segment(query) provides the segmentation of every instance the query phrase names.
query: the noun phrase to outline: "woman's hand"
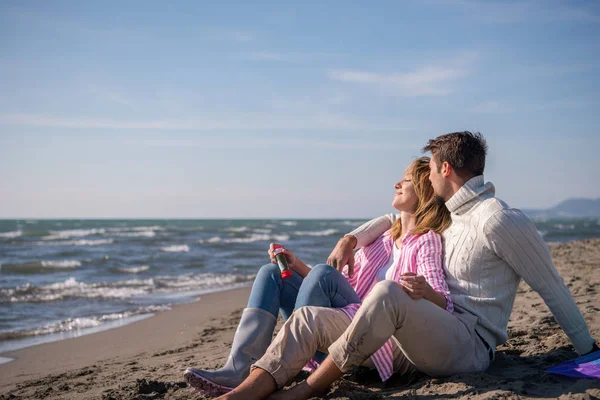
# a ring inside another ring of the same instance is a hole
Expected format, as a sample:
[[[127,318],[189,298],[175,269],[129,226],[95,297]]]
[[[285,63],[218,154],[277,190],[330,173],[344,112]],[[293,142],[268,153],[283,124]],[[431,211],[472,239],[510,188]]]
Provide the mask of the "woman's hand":
[[[285,257],[288,264],[289,268],[294,269],[295,269],[295,264],[297,263],[298,259],[294,254],[293,252],[283,247],[282,249],[283,251],[282,253]],[[276,257],[275,259],[274,249],[275,243],[271,243],[268,252],[270,258],[272,263],[277,264]]]
[[[435,304],[444,309],[446,309],[447,301],[443,295],[435,291],[427,281],[424,276],[417,275],[409,272],[403,274],[400,282],[399,283],[412,299],[419,299],[423,298],[430,301]]]
[[[409,295],[412,299],[428,298],[432,288],[426,280],[424,276],[417,275],[411,272],[403,273],[400,283],[404,289]]]

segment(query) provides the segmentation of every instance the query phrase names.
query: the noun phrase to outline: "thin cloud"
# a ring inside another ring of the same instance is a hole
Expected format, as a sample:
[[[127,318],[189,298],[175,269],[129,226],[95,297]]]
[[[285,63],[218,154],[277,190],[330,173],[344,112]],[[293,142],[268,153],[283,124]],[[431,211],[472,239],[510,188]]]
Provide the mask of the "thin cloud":
[[[330,79],[338,81],[365,85],[391,92],[393,94],[404,96],[441,96],[449,94],[452,90],[451,83],[468,74],[465,68],[453,67],[444,67],[428,66],[405,73],[396,73],[388,74],[365,71],[349,70],[331,70],[328,75]]]
[[[50,115],[28,114],[8,114],[0,115],[0,125],[29,126],[52,128],[119,129],[170,130],[218,131],[223,130],[235,130],[242,131],[276,129],[360,130],[397,131],[409,129],[405,121],[373,121],[365,120],[343,114],[324,113],[305,115],[274,115],[270,113],[240,113],[223,115],[219,117],[209,116],[205,118],[183,119],[170,119],[140,120],[136,121],[112,119],[77,117],[59,117]]]
[[[277,140],[269,139],[241,139],[229,140],[225,138],[217,139],[183,139],[161,138],[159,139],[127,139],[123,143],[137,147],[140,146],[165,148],[203,148],[201,149],[213,148],[294,148],[292,149],[303,148],[331,149],[338,150],[365,150],[386,149],[390,148],[389,144],[383,144],[375,142],[366,143],[353,141],[349,143],[340,141],[312,139],[277,138]]]

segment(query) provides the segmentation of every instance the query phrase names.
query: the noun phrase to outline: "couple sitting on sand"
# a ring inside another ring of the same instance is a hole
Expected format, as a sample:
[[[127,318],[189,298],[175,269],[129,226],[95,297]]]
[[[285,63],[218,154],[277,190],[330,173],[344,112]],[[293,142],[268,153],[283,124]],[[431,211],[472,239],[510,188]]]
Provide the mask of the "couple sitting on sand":
[[[487,146],[481,134],[458,132],[443,135],[429,141],[423,150],[432,152],[431,158],[422,157],[411,163],[398,183],[392,204],[401,214],[384,216],[368,222],[340,240],[325,264],[310,269],[289,250],[284,253],[293,272],[292,278],[282,279],[276,263],[263,266],[255,279],[248,304],[242,315],[226,365],[215,372],[190,368],[183,375],[190,385],[209,396],[223,395],[223,399],[262,399],[274,393],[272,398],[307,399],[323,392],[344,373],[360,365],[376,368],[384,382],[394,373],[406,374],[418,370],[436,378],[460,373],[485,371],[493,358],[496,346],[508,340],[506,330],[519,282],[522,278],[539,293],[579,354],[585,354],[598,349],[575,302],[553,264],[549,250],[533,224],[520,210],[512,209],[494,196],[494,185],[484,182],[483,175]],[[305,381],[286,391],[279,391],[304,368],[315,370]],[[279,311],[287,321],[271,341]],[[354,248],[363,248],[354,255]],[[272,245],[269,253],[273,261]]]

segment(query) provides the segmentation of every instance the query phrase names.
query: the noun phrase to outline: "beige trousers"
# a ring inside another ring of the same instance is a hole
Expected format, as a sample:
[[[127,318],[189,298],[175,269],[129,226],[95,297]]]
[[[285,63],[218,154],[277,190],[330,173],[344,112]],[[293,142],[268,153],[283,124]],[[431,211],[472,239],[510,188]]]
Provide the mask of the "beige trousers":
[[[361,365],[374,366],[368,358],[393,335],[399,345],[394,356],[394,368],[397,373],[405,374],[417,369],[432,376],[447,376],[459,373],[486,370],[490,362],[488,350],[475,331],[476,318],[470,315],[452,314],[424,299],[414,300],[395,282],[387,280],[377,284],[366,298],[352,321],[341,310],[319,307],[303,307],[295,311],[282,328],[262,358],[255,363],[253,368],[260,368],[270,373],[280,389],[297,375],[316,350],[326,351],[343,373]]]

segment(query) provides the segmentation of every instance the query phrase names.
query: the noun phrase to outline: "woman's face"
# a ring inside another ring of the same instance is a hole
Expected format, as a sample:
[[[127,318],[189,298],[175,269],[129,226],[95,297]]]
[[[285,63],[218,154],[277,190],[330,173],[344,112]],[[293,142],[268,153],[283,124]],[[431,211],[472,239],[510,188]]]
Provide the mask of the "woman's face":
[[[411,174],[410,171],[411,167],[409,166],[405,172],[403,178],[394,185],[396,192],[392,204],[393,207],[402,212],[414,213],[416,210],[418,202],[418,197],[415,192]]]

